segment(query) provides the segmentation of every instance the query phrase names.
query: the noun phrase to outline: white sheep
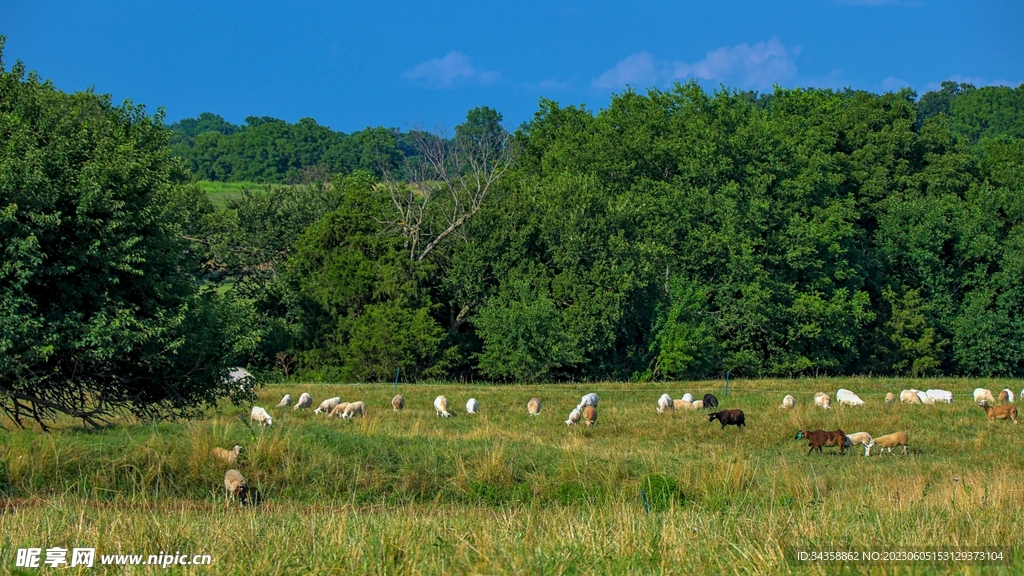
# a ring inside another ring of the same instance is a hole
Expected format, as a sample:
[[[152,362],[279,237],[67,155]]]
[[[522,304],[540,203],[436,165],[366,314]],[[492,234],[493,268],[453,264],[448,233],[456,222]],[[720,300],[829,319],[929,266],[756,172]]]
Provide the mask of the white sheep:
[[[1003,389],[1000,393],[998,398],[1000,402],[1005,402],[1014,403],[1014,393],[1009,389]]]
[[[341,416],[342,419],[351,419],[357,414],[362,417],[365,416],[365,404],[361,401],[355,401],[357,402],[348,403],[345,408]]]
[[[248,488],[246,480],[242,474],[237,469],[230,469],[225,473],[224,482],[226,493],[226,501],[237,499],[243,504],[246,504],[248,499]]]
[[[704,405],[704,404],[703,400],[697,400],[692,402],[691,403],[691,409],[694,410],[698,410],[703,409]]]
[[[863,405],[865,403],[854,393],[846,389],[839,389],[836,393],[836,398],[840,405],[859,406]]]
[[[792,409],[795,405],[795,398],[791,395],[787,395],[783,397],[782,404],[778,407],[781,409]]]
[[[342,417],[345,411],[350,403],[346,402],[342,402],[335,406],[332,410],[328,416],[328,418],[337,418]]]
[[[272,418],[263,407],[254,406],[251,410],[250,419],[264,426],[272,426]]]
[[[242,446],[236,445],[230,451],[219,447],[212,448],[211,452],[211,456],[229,465],[237,462]]]
[[[477,414],[479,409],[479,405],[478,401],[474,398],[470,398],[467,402],[466,407],[467,413],[472,415],[473,414]]]
[[[846,435],[845,443],[847,448],[851,448],[855,445],[860,444],[865,446],[865,456],[870,456],[870,450],[873,440],[871,436],[866,432],[858,432],[852,434]]]
[[[528,403],[528,413],[533,416],[539,415],[541,408],[541,400],[535,397],[531,399]]]
[[[599,399],[597,393],[588,393],[581,398],[581,403],[576,407],[582,411],[585,406],[593,406],[596,408],[598,405]]]
[[[312,406],[313,400],[310,394],[306,393],[302,393],[298,401],[295,405],[293,409],[296,410],[309,408]]]
[[[673,405],[676,410],[687,409],[687,410],[692,409],[692,402],[684,399],[678,400],[673,400]]]
[[[953,399],[953,395],[950,391],[939,389],[930,389],[926,391],[926,395],[933,398],[936,403],[938,402],[951,403]]]
[[[277,406],[279,408],[283,408],[291,405],[292,399],[290,394],[285,394]]]
[[[829,394],[822,392],[817,392],[814,397],[814,404],[824,409],[830,409],[831,400]]]
[[[924,392],[920,391],[916,393],[922,404],[929,405],[934,405],[936,401],[935,399]]]
[[[447,399],[442,395],[437,397],[436,397],[433,404],[435,408],[436,416],[441,416],[446,418],[453,416],[447,409]]]
[[[919,391],[915,389],[910,389],[901,391],[900,395],[900,399],[901,403],[920,404],[922,403],[921,399],[919,395]]]
[[[675,408],[673,400],[669,394],[663,394],[658,401],[657,413],[662,413],[668,410],[672,410]]]
[[[581,416],[581,412],[579,408],[573,409],[565,423],[569,426],[572,425],[576,425],[579,423]]]
[[[321,413],[329,415],[335,406],[339,405],[343,400],[339,397],[334,397],[325,400],[321,402],[319,406],[314,412],[316,414],[321,414]]]
[[[685,393],[682,398],[682,400],[687,401],[691,403],[694,401],[693,397],[691,393]]]
[[[404,401],[404,397],[401,395],[397,395],[393,397],[393,398],[391,403],[394,411],[401,411],[404,407],[405,402]]]
[[[990,405],[995,404],[995,399],[992,394],[990,390],[982,388],[976,388],[973,393],[974,401],[979,403],[983,400],[987,402]]]

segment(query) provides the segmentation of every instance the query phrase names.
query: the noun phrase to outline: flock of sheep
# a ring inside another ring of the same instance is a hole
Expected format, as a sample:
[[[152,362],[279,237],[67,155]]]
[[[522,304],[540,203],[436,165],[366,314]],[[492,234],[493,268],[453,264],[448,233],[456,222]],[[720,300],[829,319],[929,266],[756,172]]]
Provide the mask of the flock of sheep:
[[[903,454],[907,453],[909,442],[907,431],[901,431],[874,438],[865,431],[846,435],[843,431],[799,430],[795,438],[808,440],[809,454],[817,449],[820,453],[823,447],[838,446],[841,453],[856,445],[863,445],[867,457],[875,445],[881,450],[903,446]],[[1001,390],[997,401],[990,390],[979,388],[974,391],[974,399],[985,411],[989,420],[1009,419],[1017,424],[1017,410],[1014,404],[1014,393],[1008,389]],[[322,401],[313,413],[333,418],[348,419],[365,416],[366,407],[363,401],[343,402],[340,397],[332,397]],[[712,394],[707,394],[699,401],[687,392],[677,401],[665,393],[657,400],[657,413],[678,410],[698,410],[718,407],[718,399]],[[261,498],[257,489],[248,486],[247,481],[238,470],[232,468],[225,473],[224,484],[227,497],[250,505],[258,503]],[[566,426],[578,425],[582,420],[588,427],[596,424],[599,399],[595,392],[583,396],[578,406],[572,410],[565,422]],[[923,404],[950,403],[953,399],[952,392],[932,389],[923,392],[915,389],[900,392],[899,399],[902,403]],[[741,410],[731,409],[709,414],[709,421],[719,420],[723,429],[728,425],[745,426],[745,416]],[[211,456],[231,466],[236,463],[243,447],[235,445],[230,451],[219,447],[212,448]],[[835,396],[841,406],[862,406],[865,402],[849,389],[839,389]],[[263,407],[253,406],[250,413],[250,420],[261,426],[272,426],[273,418]],[[437,417],[452,417],[446,396],[438,395],[433,404]],[[827,393],[817,392],[813,399],[814,405],[826,409],[831,409],[831,398]],[[311,408],[314,401],[309,393],[302,393],[294,406],[295,410]],[[527,404],[527,414],[538,417],[542,407],[540,398],[532,398]],[[466,402],[466,412],[471,415],[479,413],[479,402],[473,397]],[[403,395],[396,395],[391,402],[394,411],[402,411],[406,405]],[[787,410],[795,407],[796,399],[791,395],[786,395],[778,409]],[[278,404],[277,408],[285,408],[292,405],[292,396],[286,393]],[[885,403],[894,403],[897,397],[891,392],[886,394]]]

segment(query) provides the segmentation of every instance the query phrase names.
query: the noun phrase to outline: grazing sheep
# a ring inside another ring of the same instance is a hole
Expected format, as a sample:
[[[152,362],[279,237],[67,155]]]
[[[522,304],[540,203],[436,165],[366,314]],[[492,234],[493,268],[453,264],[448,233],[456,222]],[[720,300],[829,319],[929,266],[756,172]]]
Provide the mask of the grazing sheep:
[[[264,426],[272,426],[272,418],[263,407],[254,406],[251,410],[250,419]]]
[[[879,453],[880,456],[882,450],[887,448],[891,454],[893,447],[899,446],[903,446],[903,454],[907,454],[909,444],[907,431],[901,431],[886,435],[874,438],[867,446],[868,450],[877,444],[880,448]]]
[[[215,458],[229,465],[236,463],[242,447],[236,444],[230,451],[219,447],[214,447],[211,451],[211,455]]]
[[[851,448],[855,445],[860,444],[865,446],[865,456],[870,456],[870,445],[872,441],[872,437],[867,432],[857,432],[846,436],[846,447]]]
[[[473,414],[477,414],[479,407],[478,401],[474,398],[470,398],[467,402],[466,407],[467,413],[472,415]]]
[[[703,401],[702,408],[716,408],[719,406],[718,399],[714,395],[709,393],[703,397]]]
[[[298,401],[294,407],[293,410],[305,409],[311,407],[313,402],[312,397],[307,393],[302,393]]]
[[[729,409],[718,412],[709,414],[709,422],[716,420],[719,420],[723,429],[728,425],[734,425],[738,427],[745,426],[745,419],[743,411],[738,409]]]
[[[331,412],[328,416],[328,418],[337,418],[342,417],[346,409],[350,403],[346,402],[342,402],[333,408]]]
[[[588,405],[584,407],[583,417],[587,426],[591,426],[596,424],[597,418],[598,416],[596,406]]]
[[[352,418],[357,414],[362,417],[365,416],[365,404],[361,401],[355,401],[357,402],[348,403],[341,416],[342,419],[348,419]]]
[[[830,396],[826,393],[822,392],[817,392],[814,397],[814,404],[824,409],[829,409],[831,402]]]
[[[890,404],[895,402],[896,398],[895,394],[891,392],[888,392],[885,397],[885,402],[886,404]]]
[[[999,402],[1003,403],[1005,402],[1014,403],[1014,393],[1009,389],[1003,389],[1000,393],[998,397]]]
[[[577,425],[579,423],[581,416],[581,412],[579,408],[575,408],[570,414],[566,422],[567,426],[573,425]]]
[[[807,456],[815,449],[822,453],[822,447],[837,446],[840,448],[840,454],[844,454],[846,446],[846,436],[842,430],[829,431],[819,430],[800,430],[796,435],[794,439],[807,439],[810,447]]]
[[[995,399],[992,394],[990,390],[982,388],[976,388],[973,393],[974,401],[979,403],[982,401],[986,401],[990,405],[995,404]]]
[[[238,470],[231,469],[226,472],[224,479],[224,484],[226,492],[226,501],[237,499],[243,505],[248,503],[249,495],[249,491],[246,480]]]
[[[682,398],[682,400],[692,403],[693,402],[693,398],[692,394],[688,393],[685,393]]]
[[[277,406],[279,408],[283,408],[291,405],[292,399],[290,394],[285,394]]]
[[[675,406],[672,398],[667,394],[663,394],[658,401],[657,413],[662,413],[668,410],[674,410]]]
[[[541,400],[535,397],[531,399],[528,403],[528,414],[535,416],[539,415],[541,408]]]
[[[334,397],[322,401],[318,408],[313,412],[316,414],[321,414],[321,413],[329,415],[333,408],[340,404],[342,401],[340,397]]]
[[[919,391],[912,389],[901,391],[900,398],[901,403],[920,404],[922,403],[921,399],[918,394]]]
[[[840,405],[861,406],[865,403],[854,393],[846,389],[839,389],[836,394],[836,398]]]
[[[920,400],[922,404],[929,405],[933,405],[936,403],[935,399],[925,393],[926,392],[918,391],[916,393]]]
[[[985,411],[990,421],[1010,419],[1017,425],[1017,407],[1012,404],[1007,404],[995,406],[991,406],[983,399],[979,404]]]
[[[795,398],[791,395],[787,395],[783,397],[782,403],[779,407],[779,409],[792,409],[795,405]]]
[[[703,409],[704,407],[704,401],[702,400],[696,400],[691,403],[691,408],[692,410],[696,410]]]
[[[588,393],[581,398],[581,403],[576,407],[581,410],[586,406],[592,406],[596,408],[598,405],[599,399],[597,393]]]
[[[404,401],[404,397],[401,395],[397,395],[392,399],[391,403],[393,407],[394,411],[401,411],[404,407],[405,402]]]
[[[434,405],[436,413],[436,416],[441,416],[446,418],[454,416],[450,413],[449,413],[447,409],[447,399],[443,395],[435,398]]]
[[[950,391],[939,389],[930,389],[926,391],[926,395],[933,399],[936,403],[938,402],[951,403],[953,399],[953,395]]]
[[[678,410],[685,409],[692,409],[692,402],[684,399],[678,400],[673,400],[674,409]]]

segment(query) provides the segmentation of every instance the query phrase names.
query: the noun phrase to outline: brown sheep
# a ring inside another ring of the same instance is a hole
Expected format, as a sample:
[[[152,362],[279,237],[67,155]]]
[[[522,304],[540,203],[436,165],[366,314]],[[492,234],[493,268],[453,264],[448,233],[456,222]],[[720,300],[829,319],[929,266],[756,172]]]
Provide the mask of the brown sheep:
[[[541,408],[541,400],[538,398],[532,398],[528,404],[528,414],[535,416],[539,415]]]
[[[840,454],[844,454],[846,446],[846,434],[841,430],[830,431],[818,430],[801,430],[796,435],[794,439],[807,439],[809,443],[809,447],[808,456],[815,448],[822,454],[822,447],[827,446],[838,446],[840,449]]]
[[[997,406],[991,406],[983,399],[979,404],[985,411],[990,421],[1010,419],[1016,424],[1017,422],[1017,407],[1013,404],[1008,404]]]
[[[346,402],[342,402],[333,408],[331,412],[328,416],[328,418],[337,418],[342,417],[345,411],[350,403]]]
[[[235,445],[232,450],[228,450],[218,447],[214,447],[211,451],[211,455],[215,458],[229,465],[236,463],[242,447],[238,445]]]
[[[867,446],[867,450],[876,445],[880,446],[879,456],[884,448],[888,448],[891,454],[892,448],[898,446],[903,446],[903,454],[907,454],[909,443],[908,435],[906,431],[901,431],[874,438]]]
[[[587,426],[590,426],[596,424],[597,418],[597,409],[593,406],[588,405],[584,409],[583,415]]]
[[[717,419],[721,424],[722,430],[728,425],[734,425],[738,427],[745,426],[745,419],[743,411],[738,409],[729,409],[718,412],[709,414],[709,422],[713,421]]]

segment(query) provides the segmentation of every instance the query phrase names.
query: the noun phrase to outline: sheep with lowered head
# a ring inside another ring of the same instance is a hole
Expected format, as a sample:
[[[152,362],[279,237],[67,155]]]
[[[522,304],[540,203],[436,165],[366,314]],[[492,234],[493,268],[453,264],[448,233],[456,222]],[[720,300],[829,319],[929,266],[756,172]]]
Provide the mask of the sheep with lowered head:
[[[212,448],[211,452],[211,456],[223,462],[223,463],[231,465],[236,463],[242,448],[240,445],[235,445],[230,451],[219,447]]]
[[[814,404],[824,409],[830,409],[831,401],[830,397],[827,393],[821,392],[817,392],[814,397]]]
[[[467,402],[466,407],[467,413],[472,415],[473,414],[477,414],[479,409],[479,405],[478,401],[474,398],[470,398]]]
[[[690,408],[693,410],[699,410],[704,408],[704,401],[702,400],[698,400],[691,402]]]
[[[919,391],[914,389],[910,389],[901,391],[900,398],[901,403],[920,404],[922,403],[920,396],[918,394]]]
[[[917,391],[917,395],[919,398],[922,404],[929,405],[934,405],[936,401],[932,397],[921,391]]]
[[[895,394],[891,392],[888,392],[885,397],[885,402],[886,404],[890,404],[895,402],[896,398]]]
[[[679,410],[685,409],[687,410],[692,409],[692,403],[690,400],[680,399],[678,400],[673,400],[674,409]]]
[[[571,412],[568,418],[565,423],[569,426],[578,424],[581,418],[581,412],[579,408],[574,408]]]
[[[285,394],[277,406],[278,408],[282,408],[286,407],[290,405],[292,401],[290,394]]]
[[[313,412],[316,414],[321,414],[321,413],[329,415],[333,409],[335,407],[342,402],[341,397],[334,397],[322,401],[318,408]]]
[[[447,400],[445,396],[441,395],[436,397],[433,404],[436,412],[436,416],[439,416],[447,418],[453,416],[453,414],[449,413],[447,409]]]
[[[237,499],[242,505],[255,504],[257,499],[251,497],[255,495],[251,492],[243,475],[237,469],[230,469],[225,473],[224,482],[226,493],[226,500],[228,501]]]
[[[302,393],[298,401],[293,409],[296,410],[310,408],[313,402],[311,395],[307,393]]]
[[[782,403],[779,407],[779,409],[792,409],[795,405],[795,398],[791,395],[787,395],[783,397]]]
[[[272,418],[263,407],[255,406],[251,410],[250,419],[263,426],[272,426]]]
[[[539,415],[541,408],[541,400],[535,397],[531,399],[528,403],[528,414],[535,416]]]
[[[586,406],[592,406],[596,408],[598,406],[599,400],[597,393],[588,393],[581,398],[581,401],[577,407],[578,409],[582,410]]]
[[[675,406],[673,400],[669,394],[664,394],[658,399],[657,413],[662,413],[668,410],[674,410]]]
[[[598,416],[596,407],[590,405],[586,405],[584,409],[583,417],[587,426],[591,426],[595,424]]]
[[[342,402],[335,406],[332,410],[328,417],[329,418],[337,418],[342,417],[350,402]]]
[[[941,402],[944,403],[951,403],[953,399],[953,395],[950,391],[939,389],[928,389],[925,393],[929,397],[934,399],[935,403]]]
[[[854,393],[846,389],[839,389],[836,393],[836,398],[840,405],[857,406],[861,406],[865,403]]]
[[[1014,402],[1014,393],[1009,389],[1003,389],[999,394],[998,398],[999,402],[1003,403],[1007,402],[1012,403]]]
[[[404,397],[401,395],[397,395],[393,397],[393,398],[391,403],[394,411],[401,411],[404,407],[405,402],[404,401]]]
[[[361,401],[355,401],[357,402],[348,403],[341,416],[342,419],[350,419],[357,415],[362,417],[365,416],[365,404]]]
[[[995,399],[992,394],[990,390],[982,388],[976,388],[973,393],[973,397],[975,402],[979,403],[982,401],[986,401],[990,405],[995,404]]]

